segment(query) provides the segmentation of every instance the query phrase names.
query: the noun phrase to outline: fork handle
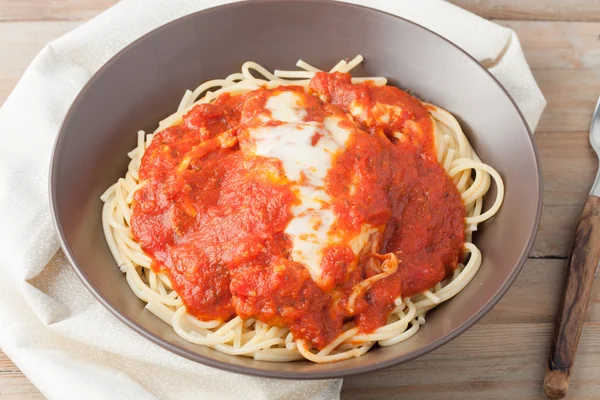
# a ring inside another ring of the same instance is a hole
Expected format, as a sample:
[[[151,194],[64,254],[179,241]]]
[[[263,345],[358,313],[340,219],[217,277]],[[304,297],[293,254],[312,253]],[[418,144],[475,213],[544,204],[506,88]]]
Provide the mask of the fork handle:
[[[568,388],[573,365],[587,307],[588,301],[600,256],[600,197],[590,195],[579,219],[574,235],[568,261],[564,295],[557,318],[544,381],[544,392],[549,399],[558,399],[565,396]]]

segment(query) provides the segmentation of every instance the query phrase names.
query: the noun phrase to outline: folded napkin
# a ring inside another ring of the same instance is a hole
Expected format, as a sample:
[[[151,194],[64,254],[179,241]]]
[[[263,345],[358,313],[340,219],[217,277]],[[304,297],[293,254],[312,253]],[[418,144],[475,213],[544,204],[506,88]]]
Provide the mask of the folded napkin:
[[[61,252],[51,219],[48,201],[48,172],[51,150],[60,124],[73,99],[92,74],[120,49],[147,32],[178,17],[227,2],[222,0],[178,0],[124,0],[97,17],[64,36],[48,44],[34,60],[0,111],[0,271],[0,346],[41,392],[50,399],[234,399],[240,397],[252,399],[330,399],[339,397],[341,380],[313,381],[284,381],[238,375],[203,366],[177,356],[142,338],[117,320],[91,296],[79,281]],[[435,31],[459,45],[486,66],[507,87],[534,131],[546,102],[530,73],[515,33],[440,0],[382,0],[369,2],[370,6],[410,19]]]

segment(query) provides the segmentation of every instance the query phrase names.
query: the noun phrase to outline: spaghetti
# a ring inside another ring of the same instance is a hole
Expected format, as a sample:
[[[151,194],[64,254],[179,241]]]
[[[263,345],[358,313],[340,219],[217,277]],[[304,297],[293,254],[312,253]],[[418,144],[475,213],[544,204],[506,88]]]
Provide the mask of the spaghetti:
[[[274,318],[249,317],[244,318],[231,310],[230,298],[218,294],[214,288],[205,293],[215,294],[211,304],[222,304],[221,313],[215,308],[214,318],[197,318],[193,314],[209,315],[203,305],[190,305],[175,288],[182,276],[157,267],[156,257],[150,255],[149,239],[139,239],[148,232],[132,229],[143,210],[139,200],[154,194],[146,185],[153,179],[148,165],[161,146],[165,152],[178,150],[164,145],[152,147],[153,139],[169,128],[193,124],[188,116],[200,104],[214,104],[218,107],[245,94],[245,102],[253,101],[253,93],[267,94],[267,106],[280,100],[286,104],[284,108],[272,108],[271,113],[303,133],[312,134],[313,147],[323,146],[328,153],[339,141],[340,130],[334,127],[325,132],[320,124],[308,122],[312,108],[297,109],[296,101],[319,101],[320,107],[329,110],[328,102],[347,111],[331,111],[341,126],[353,133],[357,126],[342,121],[350,114],[361,123],[362,128],[385,135],[393,143],[412,140],[420,147],[423,133],[413,120],[403,120],[403,129],[412,133],[403,135],[381,128],[381,120],[370,121],[359,103],[349,103],[346,90],[371,90],[383,99],[391,94],[409,96],[396,89],[391,92],[372,88],[388,88],[386,78],[349,78],[346,74],[362,61],[362,55],[349,61],[341,60],[327,75],[303,61],[297,61],[298,71],[269,71],[254,62],[245,62],[240,72],[221,79],[205,82],[193,91],[186,91],[176,112],[162,121],[154,133],[138,132],[137,146],[128,155],[131,159],[126,175],[109,188],[101,197],[104,202],[102,217],[104,231],[110,250],[136,296],[145,302],[147,309],[172,327],[179,336],[192,343],[209,346],[224,353],[252,357],[257,360],[281,362],[304,359],[319,363],[338,361],[362,355],[374,345],[389,346],[413,337],[424,323],[428,311],[459,293],[476,274],[483,258],[471,239],[479,224],[491,217],[500,209],[505,188],[500,175],[491,167],[481,161],[470,145],[455,118],[444,109],[409,98],[429,113],[423,118],[431,120],[434,161],[443,168],[464,206],[460,214],[448,212],[440,221],[459,220],[465,236],[458,235],[448,246],[465,240],[456,259],[464,261],[449,269],[446,264],[441,279],[435,279],[433,287],[413,293],[403,283],[403,293],[375,313],[372,320],[352,316],[375,307],[377,296],[387,298],[385,282],[391,282],[411,259],[407,253],[393,252],[378,255],[383,241],[400,243],[401,238],[384,238],[386,223],[363,224],[346,247],[359,249],[353,253],[346,250],[347,272],[344,277],[330,277],[326,272],[308,266],[324,264],[326,255],[314,263],[311,258],[316,245],[306,242],[305,232],[295,230],[305,212],[317,213],[325,222],[331,215],[330,207],[337,211],[336,197],[325,193],[313,166],[301,172],[294,186],[284,177],[285,185],[274,185],[275,197],[289,189],[298,195],[310,187],[314,197],[328,206],[314,205],[309,208],[292,200],[287,217],[282,248],[294,248],[284,259],[305,260],[304,266],[310,273],[301,286],[304,292],[322,296],[322,292],[332,293],[345,284],[348,288],[341,303],[348,314],[339,319],[341,327],[328,337],[306,333],[308,328],[293,326],[281,321],[291,321],[283,311],[274,312]],[[287,140],[274,123],[263,119],[251,131],[251,150],[268,159],[280,159],[288,176],[294,168],[286,168],[285,154],[281,155],[271,140]],[[222,133],[217,126],[218,135],[206,133],[208,139],[186,150],[191,154],[228,151],[235,146],[244,146],[241,139]],[[483,198],[494,180],[497,188],[495,201],[488,210],[483,211]],[[372,265],[371,272],[354,273],[359,257],[368,257],[364,265]],[[192,167],[193,157],[177,158],[179,172]],[[247,288],[235,282],[215,282],[207,283],[217,287]],[[338,156],[330,158],[331,165],[342,164],[344,159]],[[248,311],[248,304],[237,302],[236,307]],[[184,235],[186,227],[177,227],[178,237]],[[389,119],[386,107],[379,120]],[[187,212],[195,217],[197,211],[188,207]],[[352,185],[350,196],[355,196],[356,188]],[[338,220],[327,233],[337,229]],[[220,119],[234,118],[228,113]],[[220,270],[213,277],[227,273]],[[330,139],[326,132],[335,132]],[[259,171],[270,168],[261,165]]]

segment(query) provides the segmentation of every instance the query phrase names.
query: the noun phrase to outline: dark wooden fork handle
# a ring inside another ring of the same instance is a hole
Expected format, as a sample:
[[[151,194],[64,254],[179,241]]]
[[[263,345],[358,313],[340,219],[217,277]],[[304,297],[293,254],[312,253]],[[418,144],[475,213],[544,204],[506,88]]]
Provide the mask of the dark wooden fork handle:
[[[549,355],[549,359],[544,381],[544,392],[549,399],[558,399],[565,396],[568,388],[573,365],[587,307],[588,301],[600,256],[600,197],[590,195],[581,215],[575,231],[568,262],[564,295],[559,311]]]

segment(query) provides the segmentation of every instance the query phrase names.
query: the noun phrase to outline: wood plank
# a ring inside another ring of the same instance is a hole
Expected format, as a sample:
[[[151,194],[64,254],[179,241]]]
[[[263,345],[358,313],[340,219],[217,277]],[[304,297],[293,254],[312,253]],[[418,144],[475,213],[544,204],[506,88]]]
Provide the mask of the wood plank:
[[[522,271],[507,293],[501,300],[478,324],[486,324],[533,323],[553,323],[559,306],[560,298],[556,294],[561,292],[566,268],[566,260],[534,259],[528,259]],[[600,307],[590,307],[588,321],[600,321]],[[600,280],[597,284],[597,288],[600,289]],[[594,302],[590,301],[590,305]]]
[[[600,22],[564,22],[495,20],[494,22],[516,31],[530,67],[534,69],[581,69],[600,68]]]
[[[567,264],[567,260],[538,259],[528,259],[521,273],[501,301],[478,323],[481,324],[544,323],[553,323],[556,315],[561,298],[558,294],[562,293],[563,283]],[[585,321],[590,322],[600,322],[600,280],[596,280],[590,298]]]
[[[535,134],[534,139],[538,148],[542,166],[544,189],[544,205],[549,206],[559,205],[564,206],[582,205],[593,183],[598,166],[598,158],[589,143],[587,130],[579,132],[539,132]]]
[[[600,92],[600,23],[580,23],[521,21],[495,21],[512,29],[517,33],[536,80],[548,102],[538,128],[539,131],[587,131],[593,108]]]
[[[66,21],[62,22],[8,22],[0,23],[0,48],[3,54],[10,56],[0,57],[0,103],[2,105],[22,75],[24,71],[36,55],[49,41],[62,35],[78,26],[81,22],[75,22]]]
[[[118,0],[56,0],[50,1],[28,0],[0,0],[0,21],[30,21],[63,20],[86,20],[95,16],[109,7],[117,3]]]
[[[566,260],[544,259],[529,259],[524,266],[523,270],[507,293],[501,300],[478,324],[544,323],[554,323],[561,298],[558,294],[562,293],[563,284],[566,268]],[[596,280],[590,298],[585,321],[590,322],[600,322],[600,280]]]
[[[8,357],[4,352],[0,350],[0,373],[13,372],[20,372],[18,368]]]
[[[5,400],[39,399],[44,399],[44,397],[39,391],[9,358],[5,353],[0,350],[0,399]]]
[[[577,21],[600,21],[600,3],[596,0],[537,0],[533,1],[513,0],[448,0],[452,3],[468,10],[485,18],[494,19],[548,20]]]
[[[539,151],[542,167],[544,190],[543,209],[540,225],[531,255],[535,257],[566,257],[575,224],[592,185],[598,166],[598,159],[589,144],[587,132],[537,132],[534,137]]]
[[[21,400],[26,399],[31,400],[46,399],[25,376],[20,372],[4,372],[0,374],[0,398],[3,400]]]
[[[454,398],[463,400],[476,399],[542,399],[541,387],[553,324],[525,323],[521,324],[479,324],[445,346],[425,356],[404,365],[361,376],[346,378],[342,390],[342,400],[394,399],[425,399],[430,400]],[[579,346],[578,359],[575,365],[568,398],[600,397],[600,387],[597,382],[597,369],[600,362],[600,323],[588,323],[584,328]]]
[[[588,131],[593,110],[600,93],[600,69],[548,69],[534,69],[533,74],[548,103],[538,127],[538,132]]]
[[[595,0],[572,0],[568,1],[560,0],[529,1],[511,0],[497,0],[493,1],[481,0],[449,0],[453,3],[485,18],[492,19],[556,20],[573,21],[600,21],[600,4]],[[119,0],[58,0],[42,2],[35,0],[0,0],[0,21],[47,20],[86,20],[96,15],[117,2]]]
[[[569,205],[547,205],[543,206],[540,224],[532,250],[529,257],[536,258],[567,258],[570,243],[575,227],[577,220],[583,208],[583,202],[577,204]]]

